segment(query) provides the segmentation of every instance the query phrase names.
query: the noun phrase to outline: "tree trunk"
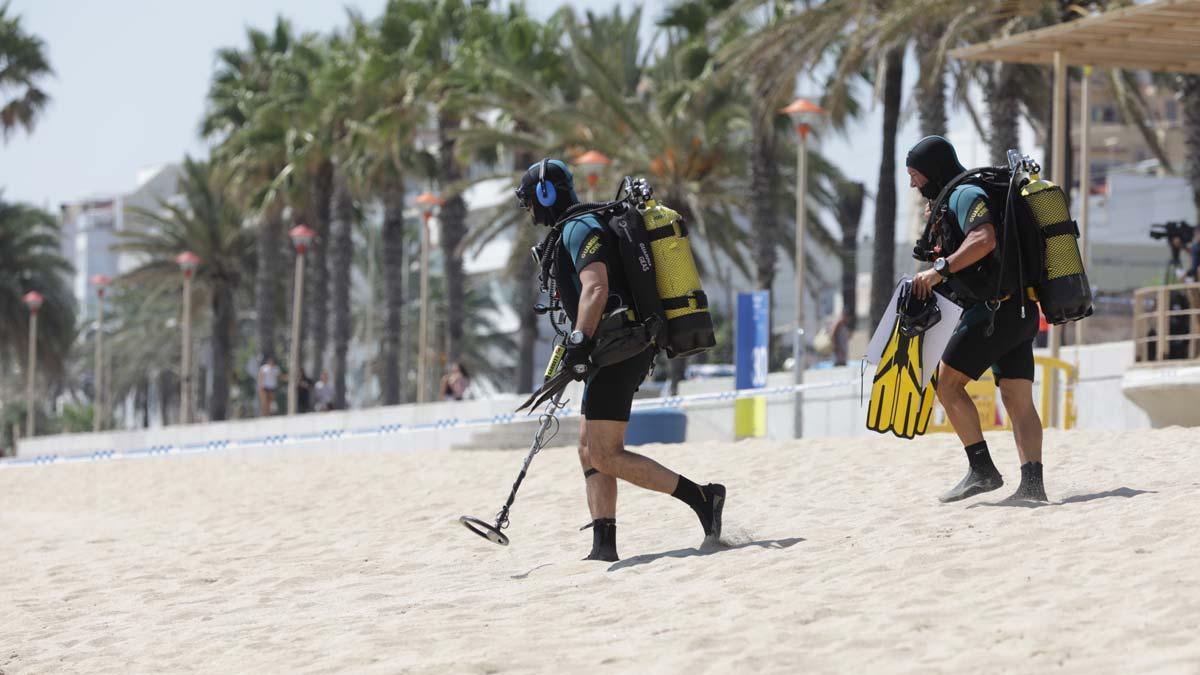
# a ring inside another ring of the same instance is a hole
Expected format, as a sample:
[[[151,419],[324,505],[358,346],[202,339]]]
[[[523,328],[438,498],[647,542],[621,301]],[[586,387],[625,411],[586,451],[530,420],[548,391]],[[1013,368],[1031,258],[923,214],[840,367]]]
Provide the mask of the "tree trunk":
[[[312,290],[306,294],[306,306],[308,330],[311,341],[311,375],[316,381],[325,367],[324,360],[328,344],[329,292],[330,220],[332,191],[333,163],[327,159],[321,163],[310,179],[310,212],[313,221],[310,225],[316,234],[306,265],[308,282]]]
[[[1193,195],[1196,212],[1196,219],[1192,222],[1200,224],[1200,75],[1186,75],[1181,77],[1183,101],[1186,156],[1185,160],[1186,174],[1193,190]]]
[[[992,77],[986,94],[990,127],[989,150],[991,163],[995,165],[1007,165],[1007,149],[1018,148],[1019,139],[1018,128],[1020,109],[1016,74],[1014,65],[1001,63],[992,68]]]
[[[837,216],[842,232],[842,286],[843,312],[846,316],[848,330],[852,331],[856,328],[857,308],[857,239],[863,207],[865,187],[862,183],[846,181],[840,185],[837,209]]]
[[[534,363],[539,321],[544,320],[536,314],[533,309],[538,296],[538,286],[537,277],[539,270],[530,255],[525,255],[514,280],[514,309],[519,319],[518,340],[518,358],[516,374],[516,392],[523,393],[536,389],[535,379],[538,366]],[[521,255],[537,242],[540,231],[525,220],[518,223],[519,231],[515,238],[519,249],[517,254]],[[515,152],[514,157],[514,172],[521,173],[535,161],[530,152]],[[518,122],[518,130],[527,131]]]
[[[230,393],[236,310],[233,288],[225,283],[219,283],[214,286],[211,303],[212,309],[211,329],[212,335],[212,392],[208,402],[209,419],[214,422],[227,419]]]
[[[751,110],[751,139],[753,154],[751,163],[750,188],[751,203],[750,220],[755,270],[755,289],[771,291],[775,279],[780,241],[780,228],[778,208],[778,198],[780,194],[776,136],[771,121],[772,111],[761,110],[761,105],[755,104]],[[768,354],[773,334],[776,300],[774,292],[768,294]],[[755,100],[762,100],[756,94]]]
[[[150,399],[150,385],[149,376],[145,375],[138,382],[135,397],[135,403],[141,418],[141,428],[148,428],[150,423],[149,414],[150,407],[149,403]]]
[[[878,324],[887,308],[893,291],[895,272],[896,169],[896,136],[902,96],[904,45],[891,49],[887,56],[883,96],[883,132],[882,155],[875,205],[875,222],[871,306],[872,325]]]
[[[347,408],[346,389],[347,358],[352,329],[352,321],[350,307],[351,271],[353,261],[352,240],[353,216],[353,204],[346,177],[341,169],[336,169],[334,175],[332,215],[330,230],[331,234],[331,269],[333,338],[334,344],[333,382],[335,389],[333,405],[338,409]]]
[[[945,135],[947,130],[946,99],[946,89],[944,65],[944,59],[937,59],[938,44],[945,31],[945,25],[937,21],[918,32],[916,40],[921,82],[918,83],[918,113],[922,135]]]
[[[751,229],[754,245],[756,288],[760,290],[771,290],[775,278],[779,241],[779,228],[776,197],[779,192],[775,132],[762,110],[756,110],[752,112],[751,127],[753,151],[751,166]]]
[[[282,208],[273,204],[265,209],[259,225],[256,250],[257,264],[255,283],[256,329],[260,357],[264,361],[268,358],[276,356],[276,316],[279,305],[279,291],[281,284],[281,257],[283,233]]]
[[[465,318],[465,277],[462,258],[459,248],[466,233],[466,205],[460,194],[455,194],[447,197],[440,211],[440,245],[442,250],[446,288],[445,343],[447,364],[458,361],[461,357]],[[440,185],[445,189],[458,183],[462,177],[462,171],[455,156],[456,140],[450,135],[459,128],[459,118],[442,113],[438,121],[440,176]]]
[[[171,423],[170,419],[170,415],[172,400],[172,392],[176,390],[176,378],[174,378],[169,370],[164,369],[159,371],[158,375],[159,387],[159,398],[161,422],[163,426],[167,426]]]
[[[380,352],[383,360],[383,405],[398,405],[401,401],[401,378],[400,345],[405,297],[404,275],[406,260],[404,248],[405,229],[403,216],[404,200],[403,177],[395,176],[383,187],[382,194],[384,211],[382,226],[382,236],[384,267],[385,315]]]

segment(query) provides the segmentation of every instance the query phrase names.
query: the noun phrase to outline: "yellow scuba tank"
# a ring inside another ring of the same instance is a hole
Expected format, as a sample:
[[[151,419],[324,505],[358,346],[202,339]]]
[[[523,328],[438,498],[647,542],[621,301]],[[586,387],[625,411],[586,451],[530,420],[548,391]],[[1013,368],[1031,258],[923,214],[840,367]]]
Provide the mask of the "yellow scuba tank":
[[[670,358],[691,355],[715,346],[715,334],[706,295],[703,290],[685,225],[679,213],[650,198],[637,207],[649,239],[657,289],[667,323],[667,345],[662,345]]]
[[[1060,324],[1081,319],[1092,314],[1092,295],[1077,240],[1080,235],[1077,223],[1071,219],[1065,193],[1058,185],[1040,178],[1037,173],[1031,173],[1029,182],[1020,190],[1020,198],[1026,207],[1034,225],[1039,229],[1045,245],[1043,275],[1035,290],[1047,321],[1053,324]]]

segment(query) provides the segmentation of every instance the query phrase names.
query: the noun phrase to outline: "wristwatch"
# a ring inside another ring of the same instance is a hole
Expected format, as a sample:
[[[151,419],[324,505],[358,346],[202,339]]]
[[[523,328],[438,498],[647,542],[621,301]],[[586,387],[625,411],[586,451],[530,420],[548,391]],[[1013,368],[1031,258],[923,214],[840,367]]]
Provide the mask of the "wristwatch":
[[[581,346],[587,341],[587,337],[581,330],[575,330],[570,333],[567,339],[567,344],[571,346]]]
[[[941,277],[948,279],[951,275],[948,262],[945,257],[939,257],[934,261],[933,268]]]

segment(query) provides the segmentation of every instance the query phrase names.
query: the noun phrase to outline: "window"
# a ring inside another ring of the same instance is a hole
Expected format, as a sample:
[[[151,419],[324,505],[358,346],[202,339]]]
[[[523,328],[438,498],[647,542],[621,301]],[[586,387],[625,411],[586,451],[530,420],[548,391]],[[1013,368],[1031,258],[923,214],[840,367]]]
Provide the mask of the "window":
[[[1173,99],[1167,99],[1165,106],[1165,110],[1164,115],[1166,120],[1172,122],[1177,121],[1178,112],[1177,107],[1177,102]]]

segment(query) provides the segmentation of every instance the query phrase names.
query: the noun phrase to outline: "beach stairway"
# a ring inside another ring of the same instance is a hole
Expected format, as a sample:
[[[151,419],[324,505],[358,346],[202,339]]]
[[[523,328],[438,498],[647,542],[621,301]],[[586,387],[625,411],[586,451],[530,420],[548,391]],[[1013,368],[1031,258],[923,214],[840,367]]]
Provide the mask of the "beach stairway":
[[[529,449],[535,434],[541,426],[537,416],[531,416],[529,420],[495,427],[473,434],[469,441],[451,446],[451,450],[500,450]],[[549,441],[548,447],[575,446],[578,440],[580,417],[559,418],[560,427],[557,435]]]

